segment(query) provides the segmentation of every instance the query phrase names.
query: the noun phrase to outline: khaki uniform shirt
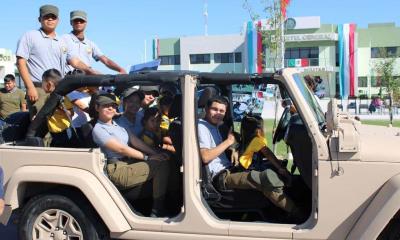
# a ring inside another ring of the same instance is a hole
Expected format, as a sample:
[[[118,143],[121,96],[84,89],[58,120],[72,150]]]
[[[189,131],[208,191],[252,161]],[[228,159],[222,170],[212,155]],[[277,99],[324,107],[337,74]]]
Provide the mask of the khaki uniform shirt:
[[[0,118],[3,119],[7,118],[10,114],[21,111],[21,106],[22,104],[26,104],[25,95],[24,91],[15,87],[12,91],[8,92],[4,89],[5,88],[0,89]]]

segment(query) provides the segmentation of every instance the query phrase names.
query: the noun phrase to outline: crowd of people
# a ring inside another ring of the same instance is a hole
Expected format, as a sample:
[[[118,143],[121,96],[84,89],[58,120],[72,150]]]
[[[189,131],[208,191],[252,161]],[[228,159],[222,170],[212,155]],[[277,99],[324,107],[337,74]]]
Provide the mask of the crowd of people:
[[[114,184],[121,189],[127,189],[144,183],[153,179],[153,197],[154,201],[152,215],[157,216],[162,216],[166,214],[164,204],[167,190],[175,193],[178,184],[171,184],[171,179],[178,179],[172,175],[179,172],[170,159],[174,151],[171,141],[165,134],[169,120],[167,115],[171,102],[171,96],[163,98],[159,96],[158,86],[144,86],[139,89],[131,88],[123,93],[123,109],[127,110],[121,115],[116,111],[120,102],[119,98],[112,94],[103,92],[99,89],[86,87],[74,91],[65,96],[54,112],[47,120],[47,126],[50,137],[50,147],[80,147],[80,128],[91,121],[94,126],[92,134],[94,142],[98,145],[105,154],[108,160],[107,171]],[[59,9],[52,5],[44,5],[39,8],[39,16],[40,28],[25,33],[18,42],[16,53],[18,70],[26,88],[26,92],[16,87],[14,75],[7,75],[4,79],[5,85],[0,94],[0,115],[2,124],[14,113],[28,111],[32,121],[44,104],[50,93],[52,93],[66,74],[100,74],[91,67],[92,60],[100,61],[109,68],[121,74],[126,74],[125,70],[105,55],[95,43],[86,37],[85,32],[88,19],[86,12],[81,10],[71,11],[70,16],[71,32],[64,35],[57,35],[56,30],[59,20]],[[149,107],[159,97],[161,111],[156,107]],[[95,112],[90,114],[91,101]],[[115,114],[120,117],[114,121]],[[162,153],[157,148],[164,149]]]
[[[176,159],[176,150],[168,133],[169,126],[172,121],[169,112],[177,92],[166,87],[164,91],[158,86],[137,86],[126,89],[122,94],[121,99],[111,92],[105,92],[95,88],[86,87],[78,89],[66,95],[53,113],[47,120],[47,127],[51,137],[50,147],[80,147],[81,129],[87,123],[93,125],[92,139],[100,148],[107,158],[106,170],[111,181],[122,191],[151,182],[153,203],[150,215],[156,217],[169,215],[171,208],[166,205],[166,199],[182,202],[180,191],[183,185],[179,183],[179,163]],[[34,119],[50,93],[52,93],[66,74],[99,74],[91,66],[91,60],[100,61],[111,69],[124,74],[125,70],[103,54],[96,44],[86,38],[85,31],[88,18],[84,11],[79,10],[70,12],[71,33],[61,36],[57,35],[55,31],[59,20],[59,9],[52,5],[43,5],[39,11],[40,29],[27,32],[20,40],[17,47],[17,66],[26,88],[26,94],[15,86],[15,78],[8,74],[4,80],[5,85],[0,94],[0,116],[3,121],[11,114],[21,111],[29,111],[30,119]],[[300,215],[300,210],[290,198],[283,191],[284,184],[290,184],[290,174],[268,147],[263,131],[262,120],[254,116],[247,129],[253,129],[242,146],[239,162],[240,170],[225,156],[225,150],[237,141],[231,131],[224,140],[219,130],[229,105],[225,97],[217,96],[208,100],[205,110],[205,117],[198,122],[198,135],[202,162],[211,172],[213,181],[219,188],[240,189],[253,189],[259,191],[274,204],[292,215]],[[273,168],[249,170],[254,154],[260,153],[272,163]],[[0,211],[3,203],[0,199]],[[177,212],[180,208],[172,210]]]

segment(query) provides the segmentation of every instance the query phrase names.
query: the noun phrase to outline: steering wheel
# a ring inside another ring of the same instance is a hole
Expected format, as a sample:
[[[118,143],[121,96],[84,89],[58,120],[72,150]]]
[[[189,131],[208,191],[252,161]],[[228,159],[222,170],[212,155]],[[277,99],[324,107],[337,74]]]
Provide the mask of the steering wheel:
[[[290,107],[288,106],[287,108],[286,106],[283,112],[274,134],[273,139],[273,144],[274,144],[280,141],[284,138],[286,130],[289,124],[290,118]]]

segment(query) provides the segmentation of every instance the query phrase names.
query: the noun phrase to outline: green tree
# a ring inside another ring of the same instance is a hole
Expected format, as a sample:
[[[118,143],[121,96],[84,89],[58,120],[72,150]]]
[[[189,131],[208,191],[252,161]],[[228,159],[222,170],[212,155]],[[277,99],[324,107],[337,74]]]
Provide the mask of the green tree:
[[[268,66],[263,60],[263,70],[270,66],[273,68],[273,72],[275,72],[277,67],[283,68],[284,40],[284,30],[283,26],[285,20],[281,10],[281,5],[280,5],[282,1],[278,0],[258,0],[262,7],[262,14],[255,11],[249,0],[244,0],[243,7],[249,14],[252,21],[260,20],[260,16],[265,17],[266,21],[266,28],[256,29],[262,33],[262,38],[263,46],[265,46],[266,52],[263,52],[261,57],[264,59],[267,57],[266,61],[272,63]]]
[[[395,58],[385,58],[375,64],[375,70],[378,76],[380,77],[381,81],[381,88],[385,88],[384,89],[388,95],[389,99],[389,111],[390,123],[392,126],[393,122],[393,102],[394,100],[398,101],[400,93],[400,78],[394,76],[394,70]],[[381,96],[382,95],[382,91],[380,91]]]
[[[253,22],[260,20],[260,16],[266,19],[266,28],[263,27],[256,29],[261,33],[262,37],[263,51],[260,57],[265,60],[262,66],[263,72],[266,72],[266,68],[272,68],[274,73],[279,68],[284,68],[284,29],[284,25],[285,17],[282,13],[287,11],[286,8],[290,1],[291,0],[260,0],[258,1],[261,6],[261,14],[256,11],[250,2],[250,0],[244,0],[243,4],[243,8],[248,11],[250,17]],[[272,133],[273,136],[276,131],[278,107],[280,105],[278,101],[278,87],[275,90],[275,118]],[[276,147],[274,143],[273,148],[273,152],[276,152]],[[285,9],[283,12],[282,7]],[[283,6],[280,4],[286,4]]]

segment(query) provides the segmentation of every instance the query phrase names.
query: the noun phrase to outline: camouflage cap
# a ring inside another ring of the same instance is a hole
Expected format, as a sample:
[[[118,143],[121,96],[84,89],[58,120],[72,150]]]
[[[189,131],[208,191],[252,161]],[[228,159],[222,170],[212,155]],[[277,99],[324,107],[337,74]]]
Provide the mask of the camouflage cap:
[[[45,5],[41,6],[39,10],[40,14],[40,17],[46,16],[47,15],[52,14],[58,17],[59,15],[59,11],[58,7],[57,7],[53,5]]]

